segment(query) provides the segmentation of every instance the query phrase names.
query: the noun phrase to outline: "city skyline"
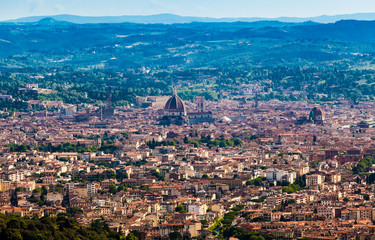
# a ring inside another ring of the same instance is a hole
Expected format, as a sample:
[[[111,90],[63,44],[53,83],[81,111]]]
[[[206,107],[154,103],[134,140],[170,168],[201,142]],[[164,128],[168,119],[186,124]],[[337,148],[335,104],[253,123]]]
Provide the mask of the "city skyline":
[[[153,240],[157,239],[186,240],[272,240],[276,239],[357,240],[375,240],[375,30],[375,3],[368,0],[314,0],[234,0],[230,2],[223,0],[145,0],[141,1],[119,0],[0,0],[0,239],[64,239]]]

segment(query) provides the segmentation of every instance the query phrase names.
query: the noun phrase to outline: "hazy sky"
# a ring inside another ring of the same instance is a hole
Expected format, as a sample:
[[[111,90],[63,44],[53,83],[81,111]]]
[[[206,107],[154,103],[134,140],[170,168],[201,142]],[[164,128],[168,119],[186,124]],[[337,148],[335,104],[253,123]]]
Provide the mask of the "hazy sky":
[[[282,16],[297,17],[304,17],[353,13],[375,12],[375,0],[0,0],[0,20],[13,19],[26,16],[33,16],[63,14],[70,14],[90,16],[147,15],[163,13],[171,13],[186,16],[227,17],[278,17]]]

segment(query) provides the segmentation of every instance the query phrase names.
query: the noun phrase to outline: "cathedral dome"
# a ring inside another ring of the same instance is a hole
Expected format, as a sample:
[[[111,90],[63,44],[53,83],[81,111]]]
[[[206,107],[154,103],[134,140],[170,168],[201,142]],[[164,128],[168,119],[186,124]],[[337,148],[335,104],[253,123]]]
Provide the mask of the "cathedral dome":
[[[164,110],[168,111],[179,112],[185,112],[186,110],[185,105],[182,100],[178,97],[176,92],[174,92],[172,97],[167,101],[165,105]]]
[[[314,123],[323,124],[324,118],[324,112],[322,111],[323,110],[317,107],[314,107],[310,112],[309,116],[309,120],[312,120]]]
[[[314,117],[321,116],[323,116],[323,112],[320,108],[316,107],[314,107],[311,111],[311,115],[312,113]]]

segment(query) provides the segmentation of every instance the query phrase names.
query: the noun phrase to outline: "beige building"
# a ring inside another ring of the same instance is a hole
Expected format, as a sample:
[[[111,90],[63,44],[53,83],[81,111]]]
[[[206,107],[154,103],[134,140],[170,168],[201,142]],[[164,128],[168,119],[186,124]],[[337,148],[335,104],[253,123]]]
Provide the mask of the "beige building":
[[[5,181],[2,179],[0,179],[0,192],[7,191],[10,189],[10,183],[9,181]]]
[[[307,187],[315,185],[321,185],[323,181],[323,177],[322,176],[317,174],[312,174],[314,175],[307,175],[306,178],[306,185]]]
[[[341,181],[341,175],[337,173],[331,173],[333,174],[328,174],[326,177],[327,182],[333,183],[337,183]]]

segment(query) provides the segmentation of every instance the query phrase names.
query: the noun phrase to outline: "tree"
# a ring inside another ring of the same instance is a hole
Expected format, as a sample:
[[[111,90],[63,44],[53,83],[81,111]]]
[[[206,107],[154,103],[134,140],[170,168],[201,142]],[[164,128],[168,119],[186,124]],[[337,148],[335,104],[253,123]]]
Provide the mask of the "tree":
[[[224,238],[229,239],[229,238],[234,236],[235,234],[236,236],[237,231],[237,227],[233,226],[232,226],[228,228],[223,231],[223,234]]]
[[[284,187],[282,187],[282,191],[288,193],[292,193],[298,191],[302,189],[299,185],[295,184],[289,184],[288,186]]]
[[[364,194],[363,196],[364,200],[368,200],[366,201],[370,200],[370,198],[368,194]]]
[[[205,219],[204,219],[200,221],[202,225],[208,225],[208,221]]]
[[[121,183],[117,189],[117,192],[120,192],[125,190],[125,186],[122,184]]]
[[[0,216],[0,239],[12,239],[16,240],[21,239],[38,239],[42,240],[49,239],[111,239],[116,240],[120,239],[120,234],[111,230],[108,225],[98,220],[93,221],[93,225],[89,228],[82,226],[73,218],[68,218],[63,215],[59,214],[57,218],[53,217],[46,217],[39,218],[35,216],[32,219],[28,218],[22,218],[4,215]]]
[[[181,233],[177,232],[173,232],[169,233],[169,239],[174,240],[182,240],[182,236]]]
[[[109,192],[113,194],[115,194],[117,191],[117,189],[115,185],[113,184],[112,183],[109,187]]]
[[[165,181],[165,177],[158,172],[159,171],[154,170],[150,173],[157,178],[158,178],[159,181]]]
[[[126,236],[125,240],[138,240],[138,238],[131,232]]]
[[[186,211],[183,205],[178,205],[175,209],[176,212],[185,213],[186,213]]]
[[[49,192],[47,188],[45,187],[47,186],[43,186],[42,189],[42,195],[47,195],[48,191]]]
[[[358,174],[363,174],[367,172],[368,172],[369,168],[374,164],[375,164],[375,158],[371,157],[366,157],[362,159],[361,159],[357,165],[352,169],[353,173]]]
[[[259,136],[257,135],[249,135],[244,137],[246,138],[244,139],[253,140],[259,138]]]
[[[210,177],[206,174],[203,174],[202,177],[202,179],[208,179]]]
[[[301,188],[305,188],[306,186],[306,175],[301,175],[303,176],[298,177],[295,179],[294,184],[295,184],[301,187]]]
[[[68,212],[73,216],[77,214],[81,214],[83,213],[82,209],[81,209],[77,207],[72,207],[68,209]]]
[[[41,195],[42,191],[42,189],[40,188],[35,188],[32,192],[32,193],[37,195]]]
[[[21,227],[20,222],[18,219],[11,219],[11,220],[7,222],[7,228],[14,229],[19,229]]]
[[[103,222],[99,219],[95,219],[97,220],[92,221],[91,226],[91,228],[95,230],[96,232],[100,234],[101,233],[108,229],[109,229],[108,225]]]
[[[263,180],[265,180],[265,177],[257,177],[257,178],[246,181],[246,186],[247,186],[251,185],[260,186]]]
[[[240,205],[242,204],[238,205],[237,204],[234,208],[230,209],[235,212],[238,212],[244,209],[244,205]]]
[[[13,240],[22,240],[23,238],[19,229],[11,229],[7,228],[9,229],[5,229],[3,233],[4,239]]]
[[[191,240],[192,239],[190,233],[188,232],[183,235],[183,240]]]
[[[122,134],[123,138],[128,139],[129,138],[128,133],[124,132],[119,133]]]
[[[375,173],[371,173],[367,178],[367,183],[370,184],[374,183],[375,181]]]

